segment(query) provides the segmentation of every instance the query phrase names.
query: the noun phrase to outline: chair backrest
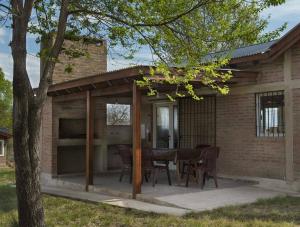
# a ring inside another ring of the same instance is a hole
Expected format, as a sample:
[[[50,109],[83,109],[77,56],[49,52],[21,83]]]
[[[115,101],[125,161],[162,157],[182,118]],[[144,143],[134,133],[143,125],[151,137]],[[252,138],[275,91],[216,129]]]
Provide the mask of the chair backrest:
[[[120,144],[116,146],[118,147],[117,148],[121,157],[123,164],[127,165],[131,165],[132,161],[132,150],[131,145],[125,144]]]
[[[203,149],[201,157],[202,155],[203,159],[203,164],[205,171],[211,172],[216,170],[216,161],[219,155],[220,150],[219,147],[208,147]]]
[[[148,168],[152,168],[153,166],[153,154],[152,149],[148,147],[144,147],[143,149],[142,147],[142,168],[146,169]]]
[[[182,148],[177,150],[176,159],[179,160],[195,160],[199,158],[201,151],[202,150],[196,149],[190,149],[186,148]]]
[[[196,145],[195,149],[201,149],[206,148],[212,146],[208,144],[199,144],[197,145]]]

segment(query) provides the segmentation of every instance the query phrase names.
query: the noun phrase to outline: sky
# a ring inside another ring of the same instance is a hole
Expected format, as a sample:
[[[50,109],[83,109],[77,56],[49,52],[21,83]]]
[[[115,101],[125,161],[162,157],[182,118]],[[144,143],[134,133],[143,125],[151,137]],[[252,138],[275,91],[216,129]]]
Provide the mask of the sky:
[[[300,0],[287,0],[285,4],[279,6],[268,8],[267,10],[263,11],[261,16],[265,18],[270,16],[270,22],[266,32],[271,31],[281,26],[283,23],[287,22],[288,24],[286,32],[292,28],[297,24],[300,23]],[[108,57],[108,71],[112,70],[127,67],[134,64],[146,64],[152,62],[152,56],[149,50],[145,47],[143,48],[136,54],[134,59],[130,61],[118,57],[115,53],[122,50],[118,48],[114,49]],[[12,61],[10,48],[8,45],[11,39],[11,30],[6,28],[0,27],[0,66],[3,70],[7,79],[12,80]],[[36,56],[39,47],[35,43],[35,38],[33,35],[29,35],[27,44],[28,48],[27,68],[31,83],[35,88],[38,84],[39,78],[39,60]]]

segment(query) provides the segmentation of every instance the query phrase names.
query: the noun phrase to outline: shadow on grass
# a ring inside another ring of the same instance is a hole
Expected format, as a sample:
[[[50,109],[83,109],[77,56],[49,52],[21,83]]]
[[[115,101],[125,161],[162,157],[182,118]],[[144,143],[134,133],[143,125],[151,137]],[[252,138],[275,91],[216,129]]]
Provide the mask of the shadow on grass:
[[[233,220],[242,221],[255,220],[279,222],[287,222],[291,223],[300,224],[300,197],[288,197],[279,197],[272,199],[260,200],[254,203],[245,205],[237,206],[232,206],[216,209],[211,211],[207,211],[199,213],[192,213],[186,216],[186,218],[193,218],[200,219],[204,217],[209,217],[212,219],[223,218],[227,218]]]
[[[0,212],[8,212],[17,209],[17,205],[16,194],[15,188],[11,185],[0,185]]]

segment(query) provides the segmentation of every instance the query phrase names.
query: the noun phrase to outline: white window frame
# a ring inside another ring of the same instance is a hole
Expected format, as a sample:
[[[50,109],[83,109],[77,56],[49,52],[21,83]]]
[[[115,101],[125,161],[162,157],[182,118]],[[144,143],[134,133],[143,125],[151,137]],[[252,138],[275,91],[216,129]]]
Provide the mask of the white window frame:
[[[169,107],[169,124],[170,130],[169,145],[169,149],[173,149],[174,147],[174,110],[174,106],[178,106],[177,102],[156,102],[158,103],[153,103],[153,137],[152,144],[153,148],[157,148],[157,141],[156,135],[157,137],[156,126],[157,108],[161,106],[164,106]]]
[[[0,140],[0,156],[4,156],[5,154],[5,148],[4,150],[5,146],[4,140]]]

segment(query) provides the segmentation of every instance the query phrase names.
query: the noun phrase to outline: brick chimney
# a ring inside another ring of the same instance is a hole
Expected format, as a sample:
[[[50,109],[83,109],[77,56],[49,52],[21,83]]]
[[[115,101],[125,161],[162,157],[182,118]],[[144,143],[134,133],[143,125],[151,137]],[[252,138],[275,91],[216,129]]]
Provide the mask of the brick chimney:
[[[97,74],[102,73],[107,71],[107,55],[106,42],[101,40],[95,40],[86,38],[80,39],[79,36],[78,40],[64,39],[63,49],[59,57],[54,70],[53,77],[53,84],[60,83],[66,81],[72,80]],[[77,58],[73,58],[67,55],[66,52],[72,50],[70,51],[78,50],[87,54],[84,55]],[[41,43],[41,49],[47,47],[47,42],[49,43],[50,40],[44,39]],[[71,71],[69,73],[68,70],[70,67]],[[43,65],[41,61],[41,70]]]

